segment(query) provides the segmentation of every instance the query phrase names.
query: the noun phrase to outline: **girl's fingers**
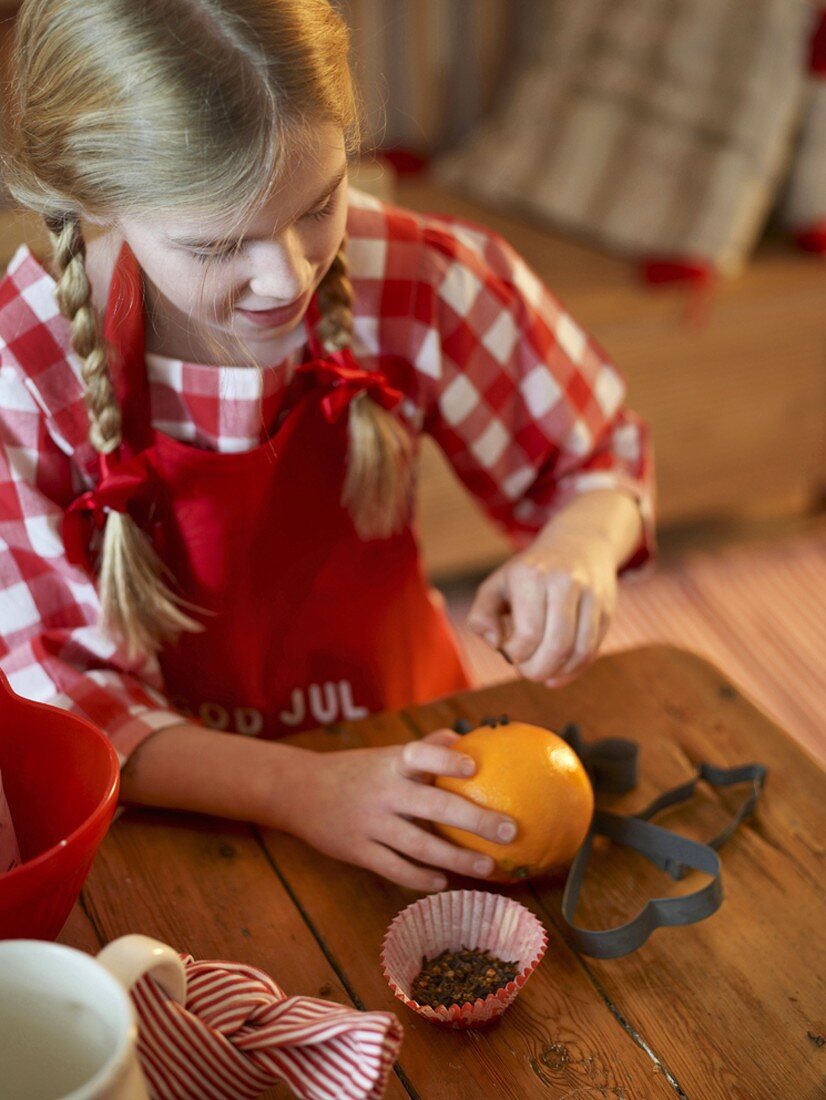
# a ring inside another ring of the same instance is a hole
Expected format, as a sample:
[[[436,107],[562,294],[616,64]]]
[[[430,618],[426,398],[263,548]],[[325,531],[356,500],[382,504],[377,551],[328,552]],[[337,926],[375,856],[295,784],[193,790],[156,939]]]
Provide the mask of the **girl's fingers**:
[[[446,876],[432,868],[418,867],[379,842],[371,841],[367,847],[360,861],[361,865],[397,884],[421,892],[431,892],[444,889],[447,884]]]
[[[583,593],[579,585],[569,582],[558,590],[558,596],[553,591],[549,592],[547,602],[547,616],[543,638],[530,660],[520,663],[519,670],[526,677],[539,681],[545,681],[563,668],[573,653],[577,637],[577,627]]]
[[[510,610],[504,589],[503,574],[498,570],[485,579],[479,587],[466,620],[467,627],[485,639],[494,648],[500,647],[503,643],[501,617]]]
[[[420,819],[456,827],[498,843],[508,843],[515,838],[517,830],[516,823],[506,815],[479,806],[456,794],[434,786],[410,784],[403,792],[399,805],[395,808],[396,812]]]
[[[501,648],[509,659],[520,666],[531,659],[542,642],[544,636],[548,602],[547,577],[528,566],[521,568],[514,568],[509,575],[507,596],[509,600],[512,623],[510,634],[503,642]]]
[[[435,867],[446,869],[461,875],[484,879],[494,870],[494,861],[488,856],[460,848],[418,826],[397,817],[390,825],[386,834],[381,836],[381,841],[403,855]]]
[[[577,642],[571,657],[557,675],[572,679],[583,671],[594,660],[610,624],[610,616],[599,606],[600,602],[594,593],[588,592],[581,603],[580,618],[577,633]]]
[[[397,762],[397,771],[406,778],[419,781],[429,775],[437,775],[467,777],[475,773],[476,767],[475,763],[470,757],[447,746],[428,740],[408,742],[403,748]]]
[[[589,589],[584,593],[580,602],[575,644],[567,662],[561,671],[566,674],[576,670],[591,657],[598,643],[600,617],[598,603],[595,593]]]
[[[450,746],[461,740],[461,736],[453,730],[445,729],[435,730],[421,739],[423,743]]]

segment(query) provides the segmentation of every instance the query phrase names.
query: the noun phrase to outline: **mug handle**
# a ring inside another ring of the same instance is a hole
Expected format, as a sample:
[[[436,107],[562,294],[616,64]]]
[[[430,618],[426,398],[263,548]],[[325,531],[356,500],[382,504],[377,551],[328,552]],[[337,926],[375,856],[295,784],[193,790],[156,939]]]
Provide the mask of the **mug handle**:
[[[96,958],[120,983],[128,994],[133,985],[144,975],[149,973],[172,999],[185,1007],[186,997],[186,976],[184,964],[173,948],[159,941],[141,934],[129,934],[114,940],[100,951]]]

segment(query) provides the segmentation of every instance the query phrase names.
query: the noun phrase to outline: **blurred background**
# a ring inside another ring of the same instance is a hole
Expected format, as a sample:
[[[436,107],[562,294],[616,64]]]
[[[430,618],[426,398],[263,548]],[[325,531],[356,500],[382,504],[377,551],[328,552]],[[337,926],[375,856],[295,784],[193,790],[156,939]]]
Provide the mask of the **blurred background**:
[[[573,315],[603,346],[628,379],[629,404],[650,422],[654,440],[659,493],[660,563],[654,574],[624,584],[605,650],[662,641],[695,650],[721,667],[762,707],[811,751],[826,760],[826,64],[826,9],[805,0],[367,0],[334,0],[352,25],[353,66],[368,112],[364,157],[351,182],[392,202],[417,210],[457,215],[490,227],[511,242]],[[461,627],[476,584],[510,549],[462,488],[435,447],[424,448],[419,496],[421,530],[429,572],[445,593],[481,684],[515,675],[509,665]],[[0,209],[0,259],[4,267],[21,241],[44,241],[41,227],[8,206]],[[0,0],[0,50],[8,43],[17,4]]]

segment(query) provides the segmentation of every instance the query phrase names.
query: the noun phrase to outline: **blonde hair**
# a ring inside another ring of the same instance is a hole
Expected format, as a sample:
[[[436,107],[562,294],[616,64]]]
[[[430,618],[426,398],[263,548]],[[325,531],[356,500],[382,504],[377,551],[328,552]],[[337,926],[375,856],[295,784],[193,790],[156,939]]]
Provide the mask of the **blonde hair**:
[[[277,186],[287,148],[293,156],[321,121],[330,121],[342,130],[348,155],[358,149],[362,112],[348,65],[349,33],[345,20],[325,0],[51,0],[24,0],[16,26],[5,160],[6,185],[20,204],[42,215],[51,234],[59,309],[71,322],[71,345],[81,360],[92,445],[104,455],[121,445],[121,416],[109,368],[109,354],[92,306],[81,217],[105,224],[123,216],[179,212],[224,218],[229,210],[241,221],[252,214]],[[132,656],[154,653],[186,630],[203,630],[171,585],[147,537],[128,514],[111,511],[106,520],[99,569],[104,628],[124,642]],[[348,461],[342,499],[361,538],[385,538],[403,526],[409,507],[412,444],[408,432],[396,418],[362,393],[350,407]],[[345,237],[316,294],[321,314],[316,333],[329,352],[348,346],[353,338],[353,290],[348,274]]]

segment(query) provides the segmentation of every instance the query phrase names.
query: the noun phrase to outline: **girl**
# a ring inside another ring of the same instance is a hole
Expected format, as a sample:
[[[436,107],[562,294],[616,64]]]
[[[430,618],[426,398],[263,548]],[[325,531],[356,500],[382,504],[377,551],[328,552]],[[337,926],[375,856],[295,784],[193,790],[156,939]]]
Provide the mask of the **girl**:
[[[500,236],[456,219],[417,215],[347,188],[347,163],[358,147],[359,114],[348,65],[347,25],[325,0],[25,0],[18,21],[5,177],[14,197],[46,220],[55,252],[49,269],[22,246],[0,285],[0,611],[2,664],[19,693],[77,710],[108,731],[123,758],[123,796],[131,802],[239,817],[292,832],[324,851],[422,891],[444,887],[444,869],[485,877],[492,863],[443,841],[418,823],[440,821],[507,843],[516,823],[431,786],[433,774],[472,774],[447,730],[409,746],[315,754],[276,740],[296,730],[431,698],[469,685],[454,640],[422,577],[410,520],[416,438],[425,430],[439,442],[465,484],[523,548],[481,585],[468,621],[530,678],[559,685],[591,661],[611,620],[618,569],[640,567],[652,552],[650,466],[644,427],[623,405],[624,385],[615,369]],[[100,231],[87,247],[81,220]]]

